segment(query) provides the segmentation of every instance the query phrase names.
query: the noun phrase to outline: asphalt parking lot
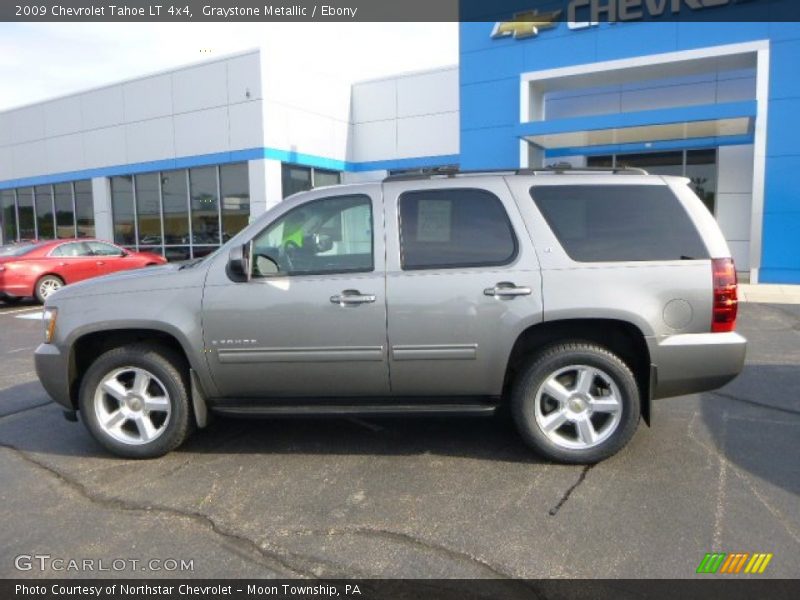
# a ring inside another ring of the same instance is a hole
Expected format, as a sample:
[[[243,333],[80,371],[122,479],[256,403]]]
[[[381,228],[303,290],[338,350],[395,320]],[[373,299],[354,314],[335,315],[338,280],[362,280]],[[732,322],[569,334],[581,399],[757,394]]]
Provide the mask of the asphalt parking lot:
[[[507,419],[278,420],[268,421],[217,420],[178,451],[160,460],[139,462],[111,458],[88,435],[81,424],[68,423],[37,382],[31,356],[42,335],[37,306],[0,306],[0,577],[40,577],[38,569],[20,572],[14,566],[17,555],[47,554],[61,559],[192,559],[193,571],[180,573],[126,568],[118,575],[130,577],[631,577],[692,577],[706,551],[774,553],[764,577],[798,577],[800,565],[800,306],[746,304],[741,307],[740,329],[750,340],[748,364],[742,376],[719,392],[661,401],[655,405],[652,430],[642,425],[631,444],[614,458],[590,468],[548,465],[526,450]],[[109,576],[109,572],[60,572],[48,567],[45,576]]]

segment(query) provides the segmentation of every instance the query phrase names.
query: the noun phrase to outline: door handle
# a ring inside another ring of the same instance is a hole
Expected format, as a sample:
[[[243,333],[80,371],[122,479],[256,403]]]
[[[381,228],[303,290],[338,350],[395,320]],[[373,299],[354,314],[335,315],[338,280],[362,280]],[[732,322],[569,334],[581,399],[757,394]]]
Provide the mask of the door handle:
[[[513,283],[509,282],[501,282],[492,288],[487,288],[483,291],[484,295],[500,298],[512,298],[514,297],[531,295],[533,290],[529,287],[521,286],[517,286]]]
[[[373,294],[362,294],[357,290],[344,290],[341,294],[332,296],[330,298],[330,302],[334,304],[338,304],[341,306],[350,306],[369,303],[374,303],[377,297]]]
[[[105,264],[105,262],[103,261],[98,261],[97,260],[96,265],[101,266]]]

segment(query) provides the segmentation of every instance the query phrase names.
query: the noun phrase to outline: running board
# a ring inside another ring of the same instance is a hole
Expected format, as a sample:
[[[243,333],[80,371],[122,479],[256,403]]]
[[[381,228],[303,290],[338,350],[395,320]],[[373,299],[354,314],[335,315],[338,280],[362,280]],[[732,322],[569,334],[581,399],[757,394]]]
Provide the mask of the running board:
[[[228,404],[208,407],[214,412],[224,416],[247,417],[299,417],[380,416],[492,416],[497,409],[497,405],[469,403],[469,404],[338,404],[286,405],[232,405]]]

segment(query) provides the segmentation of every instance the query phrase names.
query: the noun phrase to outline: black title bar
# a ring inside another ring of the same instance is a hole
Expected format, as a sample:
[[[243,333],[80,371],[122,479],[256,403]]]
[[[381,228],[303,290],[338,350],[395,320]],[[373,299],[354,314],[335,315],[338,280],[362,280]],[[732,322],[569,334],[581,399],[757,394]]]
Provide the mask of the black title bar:
[[[552,600],[582,598],[594,600],[699,600],[768,598],[772,600],[794,600],[800,596],[800,581],[721,577],[712,577],[703,579],[689,580],[379,580],[372,579],[290,580],[204,580],[171,579],[144,580],[78,579],[0,580],[0,598],[7,600],[82,600],[92,598],[107,600],[136,600],[146,598],[154,600],[263,600],[267,599],[284,600],[337,598],[341,600],[386,600],[423,598],[427,600],[529,600]]]
[[[548,19],[581,22],[622,22],[642,20],[665,21],[762,22],[800,21],[800,3],[796,0],[331,0],[327,1],[289,0],[282,2],[243,0],[95,0],[1,0],[0,5],[0,21],[41,22],[88,22],[92,21],[147,22],[285,22],[293,21],[338,22],[496,21],[517,18],[536,21],[538,15]]]

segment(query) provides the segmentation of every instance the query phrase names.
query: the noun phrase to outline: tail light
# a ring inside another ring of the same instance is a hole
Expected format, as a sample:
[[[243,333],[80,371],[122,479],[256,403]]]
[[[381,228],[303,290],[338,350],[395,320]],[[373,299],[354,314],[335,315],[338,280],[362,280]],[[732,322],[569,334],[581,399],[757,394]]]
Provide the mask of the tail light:
[[[734,263],[731,258],[712,259],[713,287],[713,295],[712,332],[734,332],[738,310],[737,276]]]

